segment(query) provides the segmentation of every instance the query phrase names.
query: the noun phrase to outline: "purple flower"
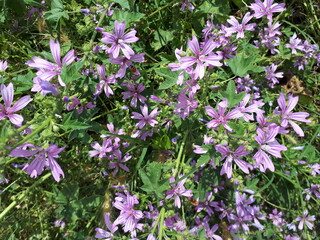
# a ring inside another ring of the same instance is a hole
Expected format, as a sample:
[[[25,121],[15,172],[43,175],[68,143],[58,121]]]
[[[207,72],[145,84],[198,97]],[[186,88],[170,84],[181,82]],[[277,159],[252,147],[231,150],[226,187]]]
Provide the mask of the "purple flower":
[[[112,95],[114,94],[109,84],[113,84],[116,83],[116,80],[114,75],[112,75],[108,77],[106,77],[106,69],[104,64],[100,65],[97,65],[97,71],[101,79],[99,84],[96,85],[96,90],[95,94],[96,96],[100,94],[102,94],[101,93],[103,89],[105,93],[108,98]]]
[[[218,240],[222,240],[224,239],[219,236],[215,234],[214,234],[218,229],[218,227],[219,229],[218,224],[215,224],[210,230],[210,227],[208,223],[205,223],[204,228],[205,226],[206,236],[207,238],[212,239]]]
[[[120,214],[116,220],[114,221],[114,225],[123,224],[124,228],[123,227],[124,232],[129,232],[127,231],[133,232],[138,226],[138,221],[143,218],[143,214],[142,211],[138,210],[134,210],[134,205],[139,203],[139,202],[136,195],[131,196],[128,191],[124,191],[126,192],[126,196],[122,194],[118,194],[119,197],[116,197],[116,201],[113,204],[114,207],[120,210]]]
[[[260,0],[256,0],[254,4],[253,2],[249,7],[250,8],[255,12],[253,16],[258,19],[264,16],[267,16],[268,20],[271,21],[272,21],[272,14],[276,12],[281,12],[285,10],[284,6],[286,5],[284,3],[278,4],[277,3],[273,4],[274,0],[266,0],[262,3]]]
[[[266,74],[265,78],[272,82],[269,83],[269,85],[272,89],[276,83],[277,85],[279,82],[277,78],[283,78],[283,72],[281,72],[275,73],[276,69],[277,69],[277,65],[273,64],[271,66],[267,67],[265,67],[265,71],[267,75]]]
[[[297,54],[297,49],[302,51],[304,50],[304,46],[302,44],[301,39],[297,38],[297,36],[295,32],[291,38],[290,36],[290,42],[287,44],[286,45],[287,48],[291,48],[292,50],[292,54]]]
[[[189,98],[183,94],[179,94],[178,98],[178,102],[180,102],[174,106],[176,109],[174,111],[175,114],[179,114],[179,118],[183,118],[183,119],[189,116],[191,111],[192,113],[198,106],[198,101],[192,101],[192,98]]]
[[[248,223],[252,221],[252,217],[243,211],[238,212],[237,210],[237,215],[232,213],[230,215],[230,220],[235,221],[232,225],[230,225],[229,229],[234,232],[238,232],[240,227],[242,228],[245,233],[249,231],[250,230],[248,224]]]
[[[228,146],[219,145],[215,145],[215,149],[222,154],[221,160],[222,160],[226,159],[221,170],[220,175],[226,174],[229,179],[230,177],[231,179],[233,166],[232,165],[233,160],[240,169],[247,174],[249,174],[249,169],[250,169],[254,168],[251,165],[244,161],[239,158],[240,156],[244,156],[249,154],[249,152],[245,151],[245,147],[244,145],[240,146],[233,152],[231,152]]]
[[[62,80],[60,75],[62,71],[62,68],[64,64],[68,66],[69,65],[75,60],[74,50],[70,50],[61,61],[60,50],[60,44],[59,42],[54,40],[50,40],[50,48],[55,64],[47,61],[38,57],[34,57],[33,56],[32,61],[28,61],[27,64],[29,66],[38,69],[37,76],[41,79],[45,81],[50,81],[53,77],[58,76],[58,80],[61,86],[65,86],[65,84]]]
[[[124,171],[128,172],[130,171],[128,167],[123,164],[125,162],[131,159],[133,157],[128,154],[126,154],[122,159],[122,152],[119,150],[115,150],[114,153],[116,156],[118,161],[116,162],[110,162],[109,164],[109,168],[111,169],[115,169],[112,174],[114,177],[118,172],[119,168],[123,169]]]
[[[246,25],[251,19],[253,16],[252,17],[248,11],[243,18],[241,25],[234,16],[232,16],[226,21],[232,26],[225,29],[226,33],[226,36],[231,36],[233,32],[234,33],[238,33],[237,34],[236,38],[244,38],[244,32],[245,30],[250,31],[254,31],[254,27],[257,25],[254,23]]]
[[[34,84],[31,90],[33,92],[42,92],[40,93],[44,96],[49,93],[54,94],[52,95],[57,95],[60,93],[55,89],[59,87],[58,86],[57,84],[52,84],[48,81],[45,81],[39,78],[40,77],[34,77],[33,80]]]
[[[299,99],[299,97],[294,97],[291,95],[288,96],[288,103],[286,103],[286,100],[283,93],[279,93],[281,94],[277,100],[279,106],[281,110],[278,110],[278,107],[275,109],[274,114],[279,115],[281,115],[281,126],[285,128],[289,125],[291,125],[291,126],[296,133],[301,137],[303,137],[304,133],[302,129],[293,121],[292,120],[309,123],[312,121],[306,119],[309,115],[308,113],[304,112],[300,112],[290,113],[297,104]]]
[[[214,212],[212,209],[212,207],[214,208],[218,207],[218,202],[212,201],[211,200],[211,199],[213,195],[213,191],[212,193],[211,191],[206,193],[206,200],[203,202],[201,202],[194,208],[199,212],[203,210],[204,210],[209,214],[207,215],[212,216]]]
[[[0,71],[5,71],[6,70],[8,66],[7,61],[0,61]]]
[[[298,224],[298,229],[301,230],[303,229],[304,225],[305,224],[311,231],[313,228],[313,224],[309,221],[315,221],[316,219],[314,215],[313,216],[309,216],[308,218],[307,214],[308,216],[308,210],[306,210],[303,212],[303,216],[298,216],[296,219],[296,221],[300,221],[299,226]]]
[[[8,118],[11,122],[12,123],[17,126],[20,127],[22,126],[23,118],[22,116],[18,114],[13,114],[16,112],[22,109],[32,100],[29,95],[27,95],[18,100],[15,104],[11,107],[13,100],[14,93],[13,84],[9,83],[7,87],[3,84],[1,84],[0,89],[3,101],[4,101],[4,106],[0,104],[0,119],[1,121],[4,117],[8,117]]]
[[[121,99],[127,99],[132,97],[130,104],[131,107],[137,107],[137,100],[139,99],[140,102],[144,104],[147,99],[144,96],[140,94],[143,90],[144,92],[145,86],[141,83],[139,83],[136,88],[136,84],[126,84],[127,87],[130,92],[122,92],[123,98]]]
[[[313,195],[315,195],[319,200],[320,198],[320,185],[316,184],[311,184],[311,187],[310,188],[306,188],[302,193],[302,194],[306,194],[306,198],[304,199],[309,200],[310,200],[310,196]]]
[[[246,94],[242,101],[241,101],[236,109],[237,109],[242,113],[242,117],[246,122],[253,121],[254,119],[253,115],[247,113],[260,113],[264,112],[263,110],[259,109],[259,107],[264,105],[264,103],[261,105],[256,104],[258,103],[252,103],[247,107],[245,107],[248,103],[250,99],[250,94]]]
[[[112,152],[113,148],[112,147],[112,143],[110,139],[104,139],[101,147],[98,141],[91,145],[95,150],[89,151],[90,158],[91,157],[93,157],[99,154],[98,158],[102,158],[106,157],[106,153]]]
[[[200,49],[199,43],[197,37],[193,36],[192,40],[188,40],[188,45],[191,50],[195,55],[196,56],[188,56],[182,57],[178,60],[181,64],[180,68],[182,69],[186,69],[193,66],[193,64],[197,64],[195,69],[193,70],[194,78],[194,79],[198,79],[198,78],[202,79],[204,76],[205,70],[205,66],[222,66],[222,63],[218,62],[222,59],[222,57],[214,54],[207,56],[215,47],[215,46],[212,39],[211,39],[207,41],[206,42],[202,48],[202,52]]]
[[[150,114],[149,116],[148,111],[148,106],[145,104],[144,106],[140,106],[140,107],[142,114],[135,112],[131,113],[134,115],[130,118],[142,120],[135,125],[140,129],[142,129],[147,124],[153,127],[157,124],[158,124],[158,121],[155,120],[156,116],[161,113],[158,110],[158,108],[155,108]]]
[[[176,184],[173,184],[171,185],[172,189],[167,191],[166,194],[166,199],[170,199],[170,198],[174,197],[174,205],[179,208],[181,208],[181,203],[180,196],[191,197],[193,196],[192,191],[193,190],[188,190],[184,187],[185,181],[186,183],[187,178],[184,178],[184,179],[180,181]],[[171,183],[175,182],[175,178],[173,175],[170,179],[170,183]],[[184,175],[180,175],[180,178],[184,177],[182,176]]]
[[[207,127],[210,128],[217,128],[220,124],[224,126],[229,132],[232,132],[233,131],[229,125],[227,124],[229,119],[234,119],[239,118],[243,115],[242,114],[239,110],[235,109],[229,112],[225,115],[226,110],[228,106],[228,102],[227,99],[224,99],[223,101],[218,104],[218,112],[210,106],[206,106],[205,109],[207,114],[214,119],[207,123]]]
[[[257,141],[260,146],[258,150],[253,157],[253,159],[257,159],[256,160],[255,166],[259,166],[260,167],[260,171],[264,172],[269,168],[272,173],[275,169],[272,161],[269,156],[266,152],[278,158],[281,158],[281,154],[280,151],[285,151],[288,149],[284,146],[279,144],[275,139],[276,135],[278,134],[279,128],[280,127],[275,127],[271,128],[270,126],[269,131],[269,132],[265,133],[262,129],[258,128],[257,131],[258,136],[255,136],[255,140]]]
[[[273,219],[273,224],[278,227],[281,227],[285,225],[286,223],[286,222],[282,217],[284,213],[281,210],[278,214],[278,210],[277,209],[273,209],[272,214],[269,214],[269,217],[272,221]]]
[[[97,232],[95,236],[95,238],[104,238],[105,240],[109,240],[113,239],[114,235],[112,234],[115,233],[118,229],[118,227],[114,224],[111,223],[110,218],[110,213],[106,213],[104,216],[105,224],[109,232],[105,230],[100,228],[96,228],[95,231]]]
[[[116,78],[120,78],[121,79],[125,76],[126,72],[126,69],[129,68],[132,73],[136,75],[140,75],[140,72],[136,69],[132,63],[133,62],[140,62],[140,63],[144,61],[144,53],[139,53],[141,54],[135,54],[130,56],[130,60],[125,57],[120,57],[114,58],[113,55],[110,55],[110,62],[114,64],[119,64],[120,66],[120,68],[118,72],[115,76]]]
[[[114,34],[112,34],[108,32],[102,32],[103,36],[102,40],[101,40],[103,43],[112,44],[108,51],[108,53],[113,55],[113,58],[117,58],[119,56],[120,48],[123,53],[127,59],[130,59],[130,55],[134,55],[134,52],[131,47],[127,44],[125,43],[131,43],[136,42],[140,39],[135,36],[136,34],[136,30],[132,30],[129,32],[125,34],[125,22],[124,20],[121,24],[116,20],[114,23]]]
[[[181,11],[184,11],[186,6],[187,6],[190,11],[193,11],[194,10],[194,6],[188,1],[194,1],[192,0],[182,0]]]
[[[311,164],[307,165],[312,169],[312,171],[311,175],[313,176],[320,175],[320,164],[316,163],[315,164]]]
[[[59,153],[63,151],[66,147],[59,148],[54,144],[50,144],[49,148],[44,149],[30,144],[25,144],[20,146],[20,148],[27,147],[35,149],[36,150],[26,150],[17,148],[12,151],[9,155],[11,157],[28,157],[33,156],[35,157],[31,164],[25,167],[27,173],[32,177],[36,177],[42,174],[44,168],[50,168],[54,179],[59,183],[61,174],[64,178],[64,174],[60,166],[56,161],[55,158],[59,158]]]

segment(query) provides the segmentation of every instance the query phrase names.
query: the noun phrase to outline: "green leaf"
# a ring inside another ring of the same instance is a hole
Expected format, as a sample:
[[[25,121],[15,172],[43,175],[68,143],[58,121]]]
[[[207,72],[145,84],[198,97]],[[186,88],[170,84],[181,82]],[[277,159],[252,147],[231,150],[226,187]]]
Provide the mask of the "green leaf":
[[[128,0],[112,0],[112,2],[118,3],[120,5],[124,8],[129,9],[130,9],[129,3]]]
[[[236,94],[236,89],[234,81],[232,81],[232,80],[228,82],[228,84],[227,88],[225,92],[221,92],[220,94],[223,98],[227,98],[228,100],[228,105],[229,107],[233,107],[237,105],[240,101],[241,102],[244,97],[246,93],[244,92],[239,93],[241,94]]]
[[[66,65],[63,66],[61,75],[60,75],[64,83],[70,83],[74,81],[79,80],[83,78],[83,76],[79,71],[83,65],[85,63],[82,61],[76,63],[71,66],[67,67]]]
[[[162,164],[158,162],[153,162],[144,168],[146,169],[141,169],[139,172],[141,179],[144,184],[141,188],[143,190],[148,193],[155,193],[159,198],[163,198],[165,196],[161,193],[170,188],[168,179],[166,179],[160,180],[162,175]]]
[[[226,60],[228,65],[231,69],[233,73],[237,76],[241,77],[245,77],[249,72],[259,73],[264,71],[264,68],[261,67],[256,65],[255,63],[257,62],[257,56],[253,55],[247,55],[243,52],[241,52],[237,54],[235,58],[227,60]]]
[[[206,153],[201,155],[201,156],[198,160],[196,164],[196,167],[200,167],[201,165],[206,164],[210,161],[211,157],[209,152]]]
[[[67,114],[63,121],[63,126],[62,124],[61,128],[66,131],[69,129],[76,130],[87,129],[91,126],[83,122],[80,122],[76,120],[71,120],[73,112],[72,114],[72,112],[68,114]]]
[[[168,135],[164,134],[164,135],[156,137],[153,141],[152,146],[153,148],[158,149],[162,149],[167,150],[171,149],[171,141]]]
[[[162,68],[160,69],[155,70],[155,71],[157,74],[166,78],[164,82],[159,86],[159,90],[167,89],[175,85],[177,81],[179,73],[177,72],[173,72],[168,68]]]
[[[126,25],[127,29],[131,23],[139,21],[139,20],[145,16],[145,14],[139,13],[134,13],[121,10],[115,10],[113,15],[112,16],[112,20],[117,20],[119,22],[125,21]]]
[[[21,91],[19,92],[26,91],[32,88],[33,84],[33,82],[32,80],[35,74],[31,72],[26,73],[28,74],[23,75],[19,75],[13,80],[15,85],[17,87],[16,91]]]
[[[173,36],[172,31],[168,31],[160,29],[158,29],[154,34],[154,40],[151,44],[155,52],[156,51],[160,49],[160,48],[167,45],[168,43],[169,42],[173,40]]]

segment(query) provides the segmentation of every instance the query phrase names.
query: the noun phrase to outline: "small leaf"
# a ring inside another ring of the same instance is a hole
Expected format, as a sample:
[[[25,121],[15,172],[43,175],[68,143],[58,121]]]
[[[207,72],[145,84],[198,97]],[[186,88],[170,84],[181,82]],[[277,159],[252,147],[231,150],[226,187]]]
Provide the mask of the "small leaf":
[[[166,78],[164,82],[160,85],[159,90],[167,89],[175,85],[177,81],[179,73],[175,72],[173,72],[168,68],[160,68],[162,69],[158,69],[155,71],[157,74]]]
[[[134,13],[121,10],[115,10],[113,16],[112,14],[112,19],[115,20],[117,20],[119,22],[125,21],[126,25],[127,29],[131,23],[139,21],[139,20],[145,16],[145,14],[139,13]]]
[[[201,165],[206,164],[210,161],[211,157],[210,158],[210,153],[207,152],[207,153],[201,155],[201,156],[198,160],[196,164],[196,167],[200,167]]]
[[[122,5],[120,6],[127,9],[131,9],[130,8],[128,0],[112,0],[112,2],[119,3],[117,4]]]

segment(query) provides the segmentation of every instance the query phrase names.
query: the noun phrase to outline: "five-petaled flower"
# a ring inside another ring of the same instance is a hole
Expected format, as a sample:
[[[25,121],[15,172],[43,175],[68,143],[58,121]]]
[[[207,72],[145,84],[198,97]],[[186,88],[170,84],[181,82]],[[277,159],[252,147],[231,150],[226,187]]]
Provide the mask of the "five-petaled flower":
[[[48,61],[38,57],[32,57],[32,61],[28,61],[27,64],[29,66],[38,69],[37,76],[38,77],[42,80],[46,81],[50,81],[53,77],[58,76],[58,81],[61,86],[65,86],[65,84],[62,79],[60,75],[62,71],[63,65],[69,65],[74,61],[76,57],[74,53],[74,50],[70,50],[61,61],[60,48],[60,44],[59,42],[54,40],[50,40],[50,49],[55,63],[52,63]]]
[[[158,110],[158,108],[155,108],[150,114],[149,116],[148,111],[148,106],[145,104],[144,106],[140,106],[140,107],[142,114],[135,112],[131,113],[134,115],[130,118],[142,120],[135,125],[140,129],[142,129],[147,124],[153,127],[157,124],[158,124],[158,121],[155,120],[156,116],[161,113]]]
[[[3,84],[1,84],[0,89],[3,101],[4,101],[4,106],[0,104],[0,119],[1,121],[4,117],[8,117],[9,120],[15,125],[19,127],[21,127],[22,126],[23,118],[22,116],[18,114],[13,114],[16,112],[22,109],[32,100],[29,95],[27,95],[18,100],[15,104],[11,107],[13,101],[14,91],[13,85],[14,84],[10,83],[7,87]]]

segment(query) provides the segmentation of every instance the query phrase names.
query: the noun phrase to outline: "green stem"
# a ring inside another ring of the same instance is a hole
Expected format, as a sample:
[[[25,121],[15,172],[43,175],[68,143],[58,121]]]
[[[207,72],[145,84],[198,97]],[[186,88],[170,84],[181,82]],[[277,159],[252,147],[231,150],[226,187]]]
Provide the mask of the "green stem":
[[[118,110],[118,108],[114,108],[116,109],[113,109],[104,113],[102,113],[102,114],[92,118],[91,121],[93,121],[97,119],[110,113],[114,112]]]
[[[108,12],[108,9],[107,9],[101,13],[103,14],[101,15],[97,25],[97,27],[99,27],[103,21],[105,17],[107,12]],[[98,31],[94,31],[94,32],[90,40],[89,44],[91,49],[92,49],[94,40],[96,36]],[[85,61],[87,57],[89,52],[86,52],[82,60],[83,61]]]
[[[182,155],[184,148],[186,140],[188,133],[186,133],[182,141],[179,151],[178,156],[176,162],[175,171],[173,175],[175,175],[179,172],[178,170],[182,156]]]
[[[50,123],[51,119],[52,118],[48,118],[47,120],[42,123],[42,125],[30,134],[28,135],[20,141],[13,146],[10,150],[7,155],[9,155],[15,148],[24,143],[40,132]]]
[[[22,192],[21,193],[17,198],[17,199],[12,202],[11,203],[5,210],[0,213],[0,220],[14,207],[24,198],[30,189],[41,183],[49,177],[51,176],[51,172],[45,175],[32,185],[26,190]]]
[[[165,5],[159,8],[155,11],[151,13],[151,14],[146,17],[147,18],[148,18],[159,12],[173,4],[177,2],[178,1],[174,0]]]

